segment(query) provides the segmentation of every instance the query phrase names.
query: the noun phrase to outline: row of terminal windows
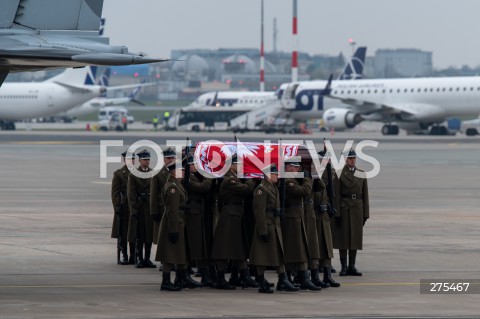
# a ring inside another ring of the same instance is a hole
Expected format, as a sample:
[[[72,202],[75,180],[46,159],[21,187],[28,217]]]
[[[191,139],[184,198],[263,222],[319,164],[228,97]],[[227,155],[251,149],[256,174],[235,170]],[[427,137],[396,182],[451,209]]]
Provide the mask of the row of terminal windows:
[[[475,87],[466,88],[468,87],[459,88],[461,87],[451,88],[453,87],[447,88],[443,87],[444,88],[430,88],[406,89],[408,88],[402,89],[388,89],[390,90],[385,89],[379,90],[380,89],[370,90],[335,90],[333,94],[351,94],[351,93],[355,94],[359,93],[362,94],[366,93],[367,94],[373,93],[376,94],[380,92],[384,94],[388,92],[389,93],[409,93],[407,92],[413,93],[418,92],[416,93],[429,92],[449,92],[458,91],[456,92],[462,91],[466,92],[467,91],[476,91],[474,90],[480,91],[480,87],[474,88]]]
[[[39,97],[36,95],[0,95],[0,99],[36,99]]]

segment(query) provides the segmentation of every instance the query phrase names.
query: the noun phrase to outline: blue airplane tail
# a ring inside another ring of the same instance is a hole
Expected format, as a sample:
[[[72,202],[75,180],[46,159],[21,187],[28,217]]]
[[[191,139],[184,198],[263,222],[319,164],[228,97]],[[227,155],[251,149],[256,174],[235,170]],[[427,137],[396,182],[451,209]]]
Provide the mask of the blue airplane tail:
[[[367,47],[359,47],[354,54],[346,66],[343,73],[339,76],[339,80],[362,79],[363,77],[364,66],[365,62],[366,53]]]
[[[97,67],[95,66],[87,66],[86,69],[87,72],[86,77],[84,83],[84,85],[95,85],[95,80],[97,71]]]

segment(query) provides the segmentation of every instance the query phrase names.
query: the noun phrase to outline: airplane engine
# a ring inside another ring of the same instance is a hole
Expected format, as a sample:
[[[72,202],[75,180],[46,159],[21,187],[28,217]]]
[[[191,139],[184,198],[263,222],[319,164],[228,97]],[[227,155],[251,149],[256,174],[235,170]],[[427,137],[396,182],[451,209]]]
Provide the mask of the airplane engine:
[[[357,113],[355,113],[348,109],[338,108],[333,108],[325,111],[323,115],[323,120],[326,126],[332,128],[341,129],[352,128],[359,124],[363,119],[361,115]]]

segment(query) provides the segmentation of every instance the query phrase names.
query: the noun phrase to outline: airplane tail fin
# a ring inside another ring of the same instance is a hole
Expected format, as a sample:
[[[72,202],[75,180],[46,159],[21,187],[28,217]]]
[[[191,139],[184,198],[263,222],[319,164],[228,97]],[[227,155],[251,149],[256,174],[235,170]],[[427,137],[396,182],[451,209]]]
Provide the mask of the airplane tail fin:
[[[95,80],[97,72],[98,67],[96,66],[87,66],[86,68],[87,73],[85,79],[84,85],[95,85]]]
[[[103,86],[103,87],[107,87],[109,86],[109,82],[111,73],[111,69],[112,68],[108,67],[102,73],[98,79],[97,84]]]
[[[100,20],[103,9],[103,4],[104,0],[44,0],[40,1],[22,0],[14,0],[18,3],[16,12],[12,24],[38,30],[70,30],[93,31],[99,31]]]
[[[97,85],[99,85],[105,88],[109,87],[109,81],[111,72],[111,68],[109,67],[105,69],[99,77],[97,81]],[[107,97],[107,90],[99,96],[102,97]]]
[[[134,89],[128,96],[130,99],[135,100],[141,90],[142,86],[140,85]],[[145,82],[145,80],[143,80],[142,79],[141,84],[144,84]]]
[[[359,47],[354,54],[347,64],[345,68],[343,73],[339,76],[339,80],[359,79],[363,78],[364,65],[365,61],[366,52],[367,48],[365,47]]]

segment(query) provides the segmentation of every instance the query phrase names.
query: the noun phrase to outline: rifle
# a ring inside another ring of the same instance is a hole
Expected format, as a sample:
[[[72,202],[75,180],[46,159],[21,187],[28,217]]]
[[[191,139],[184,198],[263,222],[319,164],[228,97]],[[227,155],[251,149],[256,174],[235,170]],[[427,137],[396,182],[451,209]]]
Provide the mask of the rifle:
[[[326,166],[327,174],[327,182],[326,189],[329,202],[331,208],[328,212],[329,216],[332,217],[335,215],[335,211],[334,200],[335,196],[334,189],[332,171],[331,162],[329,159]],[[324,153],[325,157],[327,155],[327,151],[325,141],[325,137],[324,140]]]

